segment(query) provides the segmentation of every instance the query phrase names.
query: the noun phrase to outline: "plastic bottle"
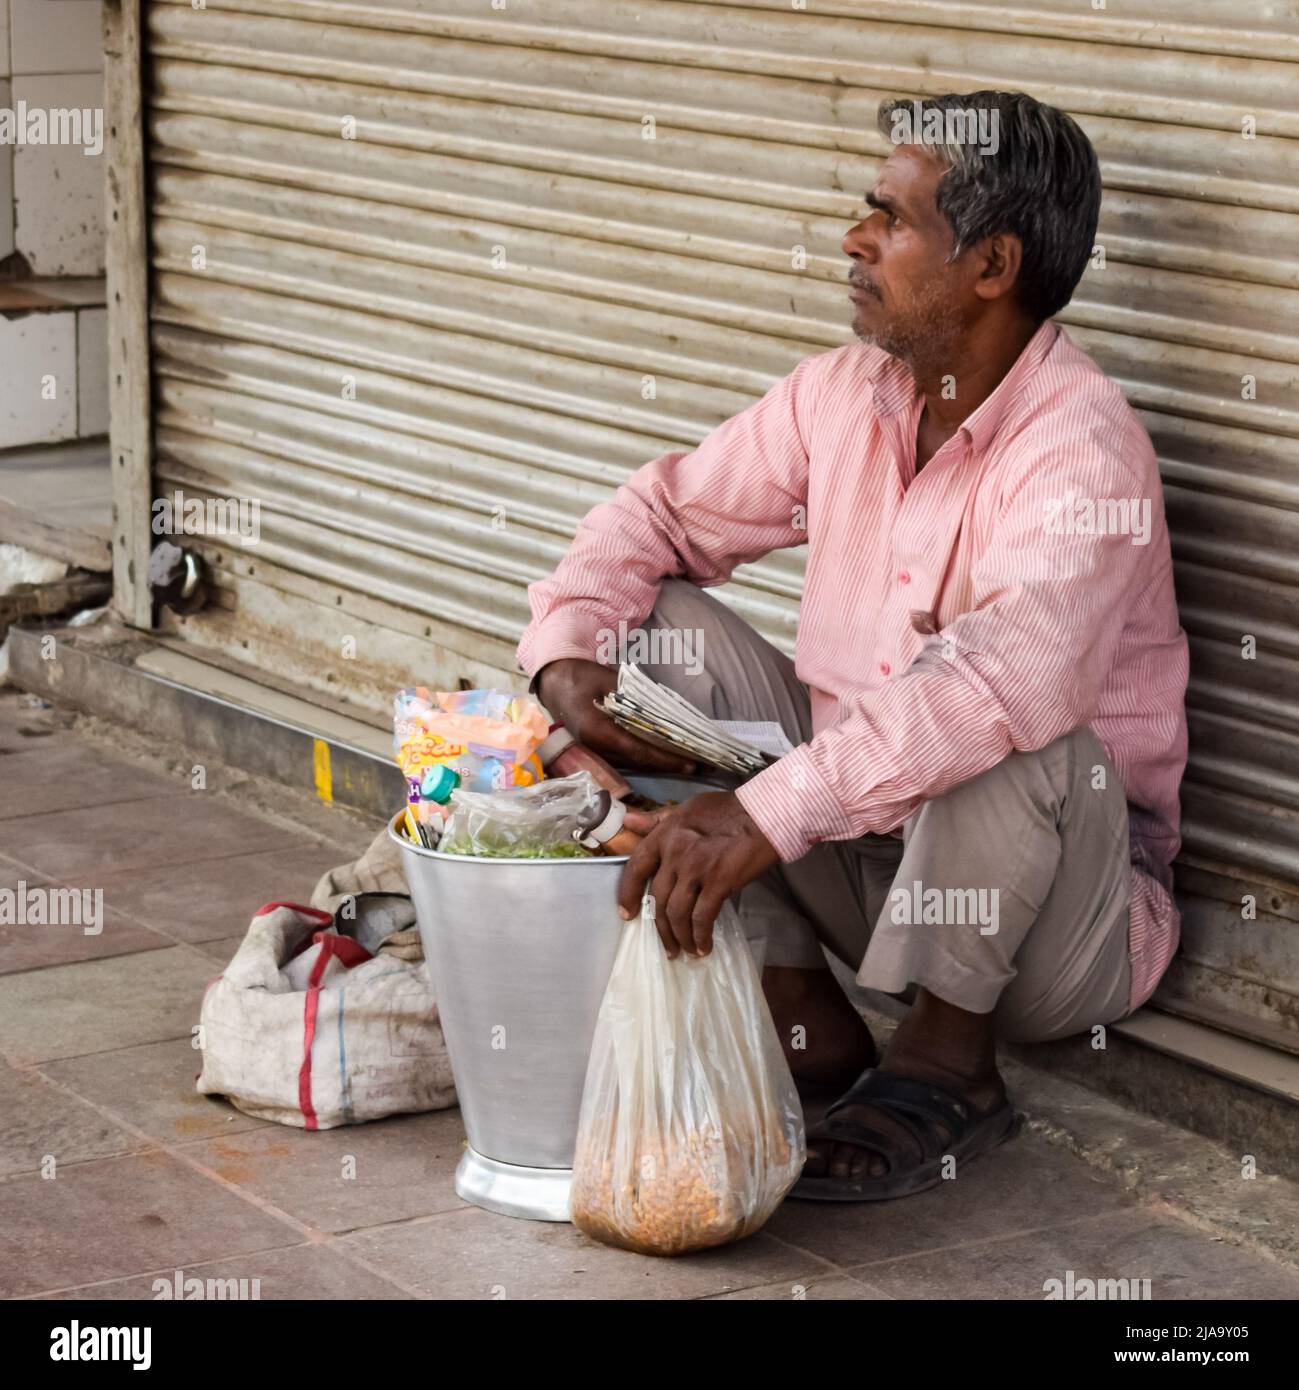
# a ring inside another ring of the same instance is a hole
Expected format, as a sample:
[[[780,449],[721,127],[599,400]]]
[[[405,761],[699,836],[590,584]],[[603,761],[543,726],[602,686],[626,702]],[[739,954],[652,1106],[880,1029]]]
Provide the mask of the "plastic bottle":
[[[443,823],[450,813],[449,797],[460,784],[461,778],[449,764],[434,764],[424,769],[419,779],[411,777],[412,793],[412,801],[415,806],[417,818],[424,822],[433,819]]]
[[[601,789],[591,810],[580,819],[573,838],[586,847],[607,855],[626,855],[631,853],[640,842],[642,837],[624,826],[627,809],[624,803],[612,796],[608,789]]]
[[[537,748],[537,756],[549,777],[564,777],[585,769],[597,784],[608,791],[613,798],[620,800],[633,792],[630,784],[601,756],[576,740],[575,736],[560,722],[551,725],[548,735]]]

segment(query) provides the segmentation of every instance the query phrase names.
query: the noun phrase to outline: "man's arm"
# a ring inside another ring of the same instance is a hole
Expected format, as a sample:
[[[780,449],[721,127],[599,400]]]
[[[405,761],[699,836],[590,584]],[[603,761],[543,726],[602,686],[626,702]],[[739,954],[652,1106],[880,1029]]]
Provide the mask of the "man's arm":
[[[1146,477],[1111,456],[1059,459],[1049,451],[1026,467],[1026,476],[1008,500],[990,546],[974,572],[975,604],[934,638],[905,673],[853,701],[844,718],[731,793],[701,795],[669,810],[628,818],[628,825],[645,835],[619,882],[619,906],[624,919],[633,916],[642,893],[651,890],[660,901],[659,931],[668,955],[708,953],[720,903],[781,859],[796,860],[818,843],[896,828],[924,801],[992,767],[1014,749],[1037,749],[1092,719],[1131,600],[1168,553],[1133,545],[1130,535],[1051,535],[1046,528],[1047,502],[1069,492],[1092,499],[1149,496],[1154,509],[1161,507],[1152,455]]]
[[[1133,594],[1147,576],[1152,553],[1127,535],[1051,534],[1047,528],[1048,502],[1069,495],[1093,499],[1149,496],[1152,484],[1141,482],[1141,470],[1102,452],[1078,459],[1076,443],[1064,458],[1050,450],[1032,462],[1007,502],[988,549],[973,571],[974,605],[933,637],[907,671],[851,701],[844,718],[738,789],[737,798],[783,859],[793,861],[819,842],[893,830],[927,800],[989,769],[1014,750],[1037,750],[1093,718]],[[1156,488],[1151,507],[1162,506]]]
[[[807,540],[795,510],[806,503],[810,425],[817,358],[807,358],[749,408],[721,424],[693,451],[668,453],[642,466],[608,502],[592,509],[579,526],[573,544],[553,575],[528,589],[533,617],[520,642],[517,659],[530,677],[547,664],[563,658],[595,659],[600,631],[616,630],[619,619],[634,627],[649,614],[665,577],[682,576],[704,587],[724,583],[737,565]]]

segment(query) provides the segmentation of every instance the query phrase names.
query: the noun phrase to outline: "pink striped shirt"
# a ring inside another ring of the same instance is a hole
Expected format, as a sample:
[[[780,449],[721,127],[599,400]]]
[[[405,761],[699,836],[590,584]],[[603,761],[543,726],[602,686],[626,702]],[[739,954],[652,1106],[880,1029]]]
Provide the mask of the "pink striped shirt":
[[[610,501],[590,511],[554,576],[530,588],[533,617],[517,653],[529,675],[558,657],[594,657],[599,631],[643,622],[668,574],[709,586],[727,581],[735,567],[781,547],[808,545],[806,576],[796,643],[796,674],[810,689],[814,737],[741,787],[738,798],[784,860],[797,859],[817,843],[895,830],[926,800],[981,773],[1015,750],[1034,750],[1089,724],[1121,777],[1130,807],[1132,1008],[1149,998],[1178,945],[1170,866],[1180,844],[1178,789],[1186,758],[1187,646],[1178,618],[1159,473],[1150,440],[1119,388],[1050,321],[1037,331],[1004,379],[917,474],[915,442],[923,401],[907,368],[880,350],[856,343],[805,360],[752,406],[719,426],[693,451],[668,453],[641,467]]]

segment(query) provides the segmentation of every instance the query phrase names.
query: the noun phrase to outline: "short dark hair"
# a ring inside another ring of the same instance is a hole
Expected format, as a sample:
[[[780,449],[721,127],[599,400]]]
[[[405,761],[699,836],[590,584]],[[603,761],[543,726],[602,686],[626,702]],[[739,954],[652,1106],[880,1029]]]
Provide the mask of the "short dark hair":
[[[953,258],[983,237],[1005,233],[1017,235],[1022,245],[1022,263],[1017,286],[1021,306],[1040,323],[1067,305],[1093,251],[1101,198],[1101,183],[1097,155],[1088,137],[1069,115],[1023,94],[987,90],[910,100],[888,100],[879,105],[878,130],[894,143],[923,143],[946,169],[937,189],[937,208],[954,230]],[[995,150],[986,150],[968,136],[976,118],[996,132]],[[964,129],[967,138],[953,140],[929,138],[920,122],[941,130]],[[953,119],[947,113],[971,113]]]

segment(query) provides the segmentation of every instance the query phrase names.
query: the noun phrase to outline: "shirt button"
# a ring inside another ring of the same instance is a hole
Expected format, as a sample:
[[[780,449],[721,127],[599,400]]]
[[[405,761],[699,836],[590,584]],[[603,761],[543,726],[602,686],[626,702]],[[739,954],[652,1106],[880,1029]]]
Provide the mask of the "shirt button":
[[[882,675],[887,676],[890,674],[891,668],[889,662],[881,662],[879,665],[879,669]]]
[[[909,584],[911,577],[908,571],[902,569],[897,576],[898,582],[904,585]]]

